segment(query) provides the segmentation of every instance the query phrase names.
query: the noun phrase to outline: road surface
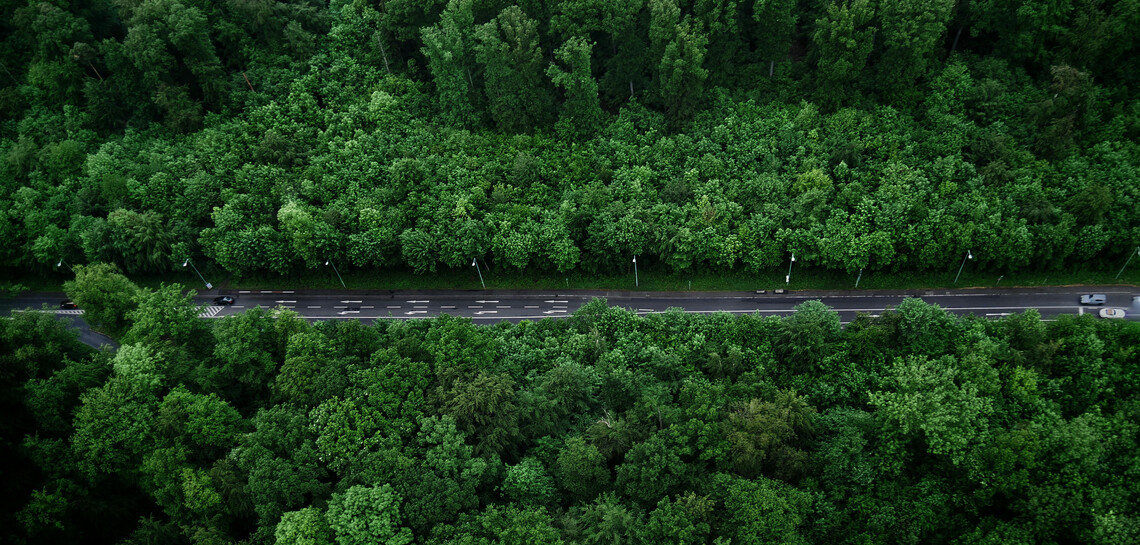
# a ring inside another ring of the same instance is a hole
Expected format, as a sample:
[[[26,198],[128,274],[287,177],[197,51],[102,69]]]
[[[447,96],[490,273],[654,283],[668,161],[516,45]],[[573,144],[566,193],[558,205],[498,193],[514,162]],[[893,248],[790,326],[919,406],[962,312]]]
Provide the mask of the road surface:
[[[1086,287],[886,291],[836,291],[746,292],[530,291],[381,291],[355,292],[268,290],[224,292],[237,298],[234,305],[213,305],[213,294],[197,296],[196,301],[203,304],[202,318],[221,318],[253,308],[283,308],[291,310],[310,320],[358,319],[367,322],[383,319],[420,319],[445,314],[468,317],[477,323],[530,320],[565,317],[595,298],[604,298],[611,305],[627,308],[641,316],[676,308],[692,313],[728,312],[733,314],[790,315],[795,306],[810,300],[819,300],[836,310],[844,323],[852,321],[858,313],[876,315],[895,307],[907,297],[916,297],[956,314],[996,318],[1036,308],[1047,321],[1062,315],[1096,314],[1100,307],[1124,308],[1129,320],[1140,321],[1140,288],[1126,286]],[[3,302],[6,308],[39,308],[41,304],[58,305],[62,294],[30,294]],[[1083,293],[1105,293],[1108,299],[1104,307],[1082,306],[1077,302]]]

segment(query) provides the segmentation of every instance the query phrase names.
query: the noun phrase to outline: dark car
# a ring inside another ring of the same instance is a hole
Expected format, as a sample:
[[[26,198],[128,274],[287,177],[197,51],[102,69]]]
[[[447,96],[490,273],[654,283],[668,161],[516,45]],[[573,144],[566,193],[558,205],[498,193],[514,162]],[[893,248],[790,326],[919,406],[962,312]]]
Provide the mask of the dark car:
[[[218,305],[231,305],[235,302],[235,298],[231,296],[218,296],[213,299],[214,303]]]
[[[59,306],[60,309],[78,309],[77,304],[69,300],[65,300],[60,303]]]

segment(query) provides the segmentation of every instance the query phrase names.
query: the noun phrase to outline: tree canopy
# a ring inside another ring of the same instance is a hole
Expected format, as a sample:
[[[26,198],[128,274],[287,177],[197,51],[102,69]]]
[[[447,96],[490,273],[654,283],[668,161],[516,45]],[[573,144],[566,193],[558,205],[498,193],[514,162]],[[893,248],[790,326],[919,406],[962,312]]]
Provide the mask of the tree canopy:
[[[793,251],[802,264],[835,270],[950,271],[968,249],[977,257],[973,267],[1003,273],[1115,261],[1140,245],[1140,97],[1139,11],[1132,2],[780,0],[334,1],[282,0],[95,2],[0,1],[0,95],[0,261],[12,271],[48,271],[63,258],[70,264],[114,263],[126,274],[165,273],[187,258],[236,276],[288,274],[321,267],[330,258],[343,269],[368,271],[396,267],[423,273],[465,267],[476,257],[489,267],[536,272],[609,272],[638,254],[640,264],[666,272],[774,270]]]
[[[47,313],[24,312],[0,320],[0,354],[6,418],[0,433],[10,477],[3,481],[0,539],[7,543],[451,544],[456,543],[942,543],[1033,542],[1128,543],[1140,538],[1137,479],[1127,478],[1138,464],[1140,324],[1069,315],[1045,322],[1034,310],[996,320],[955,316],[915,298],[896,309],[841,325],[837,314],[818,302],[803,303],[791,317],[670,312],[639,316],[596,300],[565,319],[480,326],[454,316],[415,321],[305,322],[283,311],[274,317],[261,310],[188,325],[176,286],[136,290],[137,309],[126,314],[121,349],[96,353]],[[175,311],[155,313],[158,300]]]

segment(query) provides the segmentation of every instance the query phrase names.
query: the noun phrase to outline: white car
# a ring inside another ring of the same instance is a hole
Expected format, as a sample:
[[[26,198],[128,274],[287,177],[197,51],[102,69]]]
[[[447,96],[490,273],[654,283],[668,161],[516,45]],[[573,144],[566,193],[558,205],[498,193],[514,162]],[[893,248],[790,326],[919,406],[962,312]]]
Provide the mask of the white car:
[[[1100,318],[1117,319],[1124,318],[1126,314],[1123,309],[1115,308],[1104,308],[1099,311]]]

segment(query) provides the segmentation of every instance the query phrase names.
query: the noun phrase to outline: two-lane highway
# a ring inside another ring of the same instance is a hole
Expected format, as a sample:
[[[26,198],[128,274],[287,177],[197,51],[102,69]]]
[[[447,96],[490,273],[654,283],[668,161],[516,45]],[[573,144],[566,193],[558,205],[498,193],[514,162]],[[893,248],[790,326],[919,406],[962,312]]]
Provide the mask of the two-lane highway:
[[[1036,308],[1047,321],[1062,315],[1097,314],[1100,308],[1122,308],[1128,320],[1140,320],[1140,288],[1126,286],[1094,287],[1082,287],[943,290],[883,291],[711,292],[575,291],[571,292],[507,291],[317,291],[269,290],[224,292],[236,299],[232,305],[214,305],[215,292],[199,295],[195,300],[203,305],[202,318],[222,318],[254,308],[290,310],[309,320],[358,319],[370,323],[379,319],[421,319],[446,314],[468,317],[478,323],[567,317],[594,298],[603,298],[611,305],[624,307],[641,316],[676,309],[692,313],[730,313],[787,316],[804,301],[818,300],[836,310],[844,323],[852,321],[860,312],[875,316],[897,306],[907,297],[916,297],[956,314],[996,318]],[[61,314],[80,314],[82,310],[55,310],[64,294],[25,294],[0,303],[4,309],[47,308]],[[1085,293],[1105,293],[1108,299],[1104,306],[1082,306],[1078,298]]]
[[[357,319],[363,320],[427,318],[443,314],[469,317],[478,322],[534,320],[567,316],[595,298],[603,298],[611,305],[623,307],[641,315],[677,309],[692,313],[728,312],[734,314],[789,315],[797,305],[809,300],[818,300],[838,311],[843,322],[850,322],[859,313],[877,315],[900,304],[907,297],[916,297],[954,313],[998,318],[1035,307],[1046,320],[1065,314],[1096,313],[1101,307],[1079,305],[1079,295],[1083,293],[1104,293],[1109,297],[1105,307],[1123,308],[1132,320],[1140,319],[1140,291],[1113,287],[1081,288],[1013,289],[999,290],[924,290],[904,292],[667,292],[593,291],[559,292],[496,291],[372,292],[350,292],[328,293],[263,290],[237,292],[234,306],[208,306],[203,317],[221,317],[253,308],[285,308],[312,320]],[[201,297],[203,304],[210,304],[209,298]]]

